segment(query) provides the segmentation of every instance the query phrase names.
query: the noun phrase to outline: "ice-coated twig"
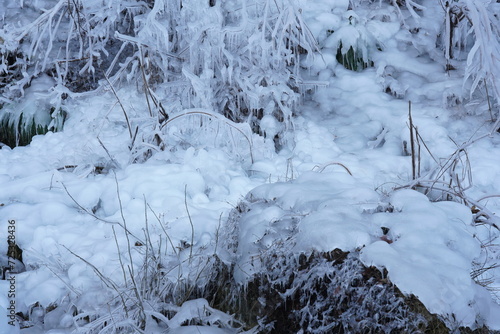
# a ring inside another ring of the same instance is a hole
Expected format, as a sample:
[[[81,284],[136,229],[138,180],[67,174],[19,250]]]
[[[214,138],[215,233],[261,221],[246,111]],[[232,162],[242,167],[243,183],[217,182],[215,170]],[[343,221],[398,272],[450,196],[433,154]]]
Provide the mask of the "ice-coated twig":
[[[216,119],[222,122],[241,133],[248,143],[250,148],[250,152],[251,162],[254,163],[253,151],[253,147],[250,135],[246,134],[240,127],[241,126],[227,119],[220,115],[204,109],[188,109],[183,112],[177,115],[173,115],[164,123],[159,128],[162,129],[177,119],[184,117],[188,115],[198,115],[211,117]]]

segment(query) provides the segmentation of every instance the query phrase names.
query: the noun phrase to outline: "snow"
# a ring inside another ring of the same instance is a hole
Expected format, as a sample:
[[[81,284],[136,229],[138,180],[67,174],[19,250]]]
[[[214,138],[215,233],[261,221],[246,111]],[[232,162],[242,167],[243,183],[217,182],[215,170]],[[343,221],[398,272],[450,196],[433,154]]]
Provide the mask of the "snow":
[[[112,298],[96,271],[118,284],[124,284],[121,261],[141,269],[144,253],[140,245],[149,237],[154,245],[162,245],[163,254],[173,265],[164,275],[174,283],[192,279],[191,259],[194,255],[217,253],[225,262],[235,261],[234,279],[243,284],[261,269],[258,256],[278,243],[293,240],[292,251],[296,254],[330,250],[359,251],[363,264],[387,269],[389,279],[406,295],[414,294],[430,312],[461,325],[475,327],[485,325],[500,331],[500,299],[491,292],[500,287],[500,269],[493,267],[483,279],[490,280],[490,291],[470,278],[480,264],[493,265],[499,261],[498,231],[488,224],[476,225],[470,208],[458,202],[429,200],[443,197],[437,186],[427,197],[421,189],[411,191],[412,167],[403,143],[411,142],[408,126],[408,100],[412,101],[413,123],[417,126],[422,142],[420,162],[423,177],[439,176],[445,184],[470,170],[472,182],[464,192],[494,213],[500,212],[500,173],[498,132],[472,143],[452,173],[442,168],[460,144],[490,133],[489,112],[474,112],[464,103],[462,75],[446,72],[441,59],[437,62],[424,32],[415,37],[402,27],[395,9],[385,4],[370,12],[361,5],[346,13],[352,1],[319,1],[313,6],[303,8],[303,16],[324,54],[302,60],[301,64],[308,67],[307,76],[329,84],[318,88],[299,106],[282,149],[276,152],[273,138],[287,127],[268,112],[260,120],[260,135],[253,133],[247,124],[234,124],[212,109],[191,109],[173,114],[163,130],[166,150],[156,150],[145,162],[133,163],[127,127],[115,96],[107,90],[74,96],[65,103],[69,116],[63,131],[35,137],[28,147],[0,148],[0,231],[5,232],[10,221],[15,221],[17,244],[21,247],[27,271],[16,274],[16,308],[26,314],[35,303],[65,305],[42,315],[44,322],[27,329],[6,331],[8,298],[0,293],[0,333],[69,333],[74,327],[71,309],[98,309]],[[231,324],[233,317],[211,307],[205,299],[186,300],[169,320],[170,333],[236,333],[220,324]],[[25,92],[25,101],[18,108],[38,117],[40,123],[50,124],[50,115],[34,112],[50,105],[52,79],[42,75]],[[252,208],[241,215],[235,259],[220,246],[220,233],[230,213],[244,199]],[[117,93],[134,123],[144,119],[147,112],[144,95],[132,84],[124,84]],[[337,63],[335,56],[340,41],[345,52],[351,46],[362,49],[363,58],[374,60],[374,67],[353,73]],[[212,107],[211,97],[202,94],[214,73],[205,71],[205,82],[183,67],[185,74],[198,82],[202,108]],[[436,6],[424,0],[423,30],[437,29],[431,19]],[[471,74],[470,68],[466,73],[478,79],[493,80],[490,73]],[[484,57],[495,52],[484,46],[475,57]],[[204,19],[207,23],[218,13],[214,7]],[[206,325],[184,326],[193,319]],[[7,291],[8,281],[0,280],[0,289]],[[0,251],[5,254],[8,245],[3,241]],[[456,105],[449,105],[449,98],[457,97]]]
[[[427,307],[431,313],[442,314],[451,310],[460,322],[474,323],[476,311],[469,305],[474,298],[474,283],[470,277],[471,263],[480,253],[480,245],[473,237],[472,217],[470,212],[460,205],[452,202],[443,202],[431,203],[425,195],[409,190],[394,193],[390,201],[394,206],[395,213],[376,213],[373,218],[378,226],[389,228],[388,238],[394,242],[376,241],[362,250],[361,258],[364,263],[386,268],[389,272],[389,278],[405,293],[411,293],[418,297]],[[436,294],[436,287],[440,294]]]

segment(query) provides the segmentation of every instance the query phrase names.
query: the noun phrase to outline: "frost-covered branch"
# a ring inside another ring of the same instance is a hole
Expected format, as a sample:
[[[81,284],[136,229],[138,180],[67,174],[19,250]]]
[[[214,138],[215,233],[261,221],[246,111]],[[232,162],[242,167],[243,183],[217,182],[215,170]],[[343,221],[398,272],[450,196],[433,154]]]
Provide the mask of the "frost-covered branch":
[[[474,34],[475,38],[475,42],[467,58],[467,67],[465,75],[465,80],[472,79],[471,94],[477,89],[480,83],[484,80],[490,85],[494,93],[495,98],[500,102],[500,45],[498,35],[493,32],[491,19],[484,1],[478,1],[466,0],[467,9],[466,13],[472,24],[471,30]]]

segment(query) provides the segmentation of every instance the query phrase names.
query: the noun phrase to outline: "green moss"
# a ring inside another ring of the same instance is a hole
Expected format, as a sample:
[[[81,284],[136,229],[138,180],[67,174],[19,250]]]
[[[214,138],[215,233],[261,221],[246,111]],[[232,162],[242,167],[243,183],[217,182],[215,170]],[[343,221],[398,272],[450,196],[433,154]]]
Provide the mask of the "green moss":
[[[363,56],[359,50],[356,50],[351,46],[345,54],[342,53],[342,43],[341,41],[337,50],[336,59],[341,64],[347,69],[355,71],[361,70],[365,69],[369,67],[374,67],[374,62],[368,59],[365,60]]]
[[[0,123],[0,142],[1,142],[12,148],[18,146],[25,146],[29,144],[35,135],[41,135],[45,134],[49,131],[47,125],[36,124],[34,118],[26,121],[23,118],[23,114],[21,114],[18,121],[16,122],[11,121],[9,118],[4,118]]]
[[[16,130],[14,126],[14,124],[9,124],[8,120],[2,120],[0,123],[0,142],[10,147],[14,147],[16,142]]]
[[[51,108],[51,113],[55,119],[55,125],[50,127],[46,124],[37,124],[34,117],[30,116],[27,120],[22,112],[16,120],[12,115],[5,114],[1,114],[2,110],[0,106],[0,142],[12,148],[19,146],[24,146],[29,145],[33,137],[37,135],[43,135],[49,131],[58,131],[62,129],[65,118],[65,112],[61,110],[55,111],[55,108]]]

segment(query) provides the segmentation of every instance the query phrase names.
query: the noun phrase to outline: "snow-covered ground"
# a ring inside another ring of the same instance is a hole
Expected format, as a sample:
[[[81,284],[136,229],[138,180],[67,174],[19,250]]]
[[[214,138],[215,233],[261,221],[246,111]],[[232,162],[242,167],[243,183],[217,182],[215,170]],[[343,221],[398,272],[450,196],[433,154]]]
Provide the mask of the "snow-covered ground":
[[[412,165],[408,108],[411,99],[412,121],[420,136],[418,167],[423,180],[435,181],[435,190],[443,188],[439,182],[462,181],[466,197],[483,205],[492,213],[500,213],[500,143],[500,133],[490,133],[492,125],[488,112],[474,109],[473,101],[466,105],[462,96],[464,63],[457,63],[457,70],[449,71],[426,50],[425,29],[420,30],[421,45],[412,46],[394,8],[385,4],[379,11],[361,6],[354,8],[363,32],[384,47],[370,51],[375,66],[357,72],[346,69],[335,60],[335,35],[327,36],[326,31],[349,27],[346,0],[333,6],[324,1],[303,12],[306,22],[319,42],[323,53],[312,61],[304,75],[323,83],[306,94],[302,105],[298,109],[289,136],[278,154],[271,136],[266,139],[251,133],[249,126],[230,124],[212,110],[196,109],[170,121],[164,129],[166,147],[142,163],[132,163],[127,126],[115,96],[109,91],[78,95],[67,102],[68,117],[63,131],[35,137],[29,147],[0,148],[0,232],[5,237],[9,226],[15,226],[15,241],[22,249],[26,271],[15,275],[15,305],[17,312],[31,312],[32,327],[21,330],[8,325],[9,294],[0,294],[0,333],[69,333],[75,329],[73,310],[91,310],[104,315],[111,293],[95,271],[119,285],[124,283],[123,261],[142,267],[144,242],[149,237],[154,245],[161,242],[166,256],[185,264],[194,255],[219,251],[222,259],[226,254],[217,247],[229,213],[246,197],[267,202],[242,216],[240,220],[235,279],[243,283],[261,268],[253,258],[279,238],[295,237],[294,253],[340,249],[344,251],[360,250],[362,263],[388,269],[388,277],[405,294],[415,294],[428,310],[460,326],[487,326],[500,331],[500,300],[495,293],[500,286],[498,231],[489,224],[475,225],[472,209],[456,201],[442,201],[443,191],[434,190],[425,197],[423,188],[412,190]],[[180,327],[183,321],[210,307],[201,300],[186,302],[169,321],[173,333],[225,333],[229,330],[196,326]],[[145,96],[134,87],[124,86],[116,92],[133,121],[147,113]],[[441,7],[425,0],[421,26],[432,31],[433,13]],[[172,282],[190,277],[178,263],[167,273]],[[262,123],[263,130],[274,134],[280,126],[271,119]],[[470,273],[490,266],[494,267],[473,280]],[[4,266],[7,244],[2,236],[1,259]],[[1,291],[9,291],[10,281],[0,280]],[[448,168],[450,156],[459,156],[456,165]],[[60,306],[51,312],[36,310],[51,305]],[[460,145],[480,138],[457,154]],[[225,316],[212,308],[211,316],[219,319]],[[488,282],[488,289],[476,281]]]

